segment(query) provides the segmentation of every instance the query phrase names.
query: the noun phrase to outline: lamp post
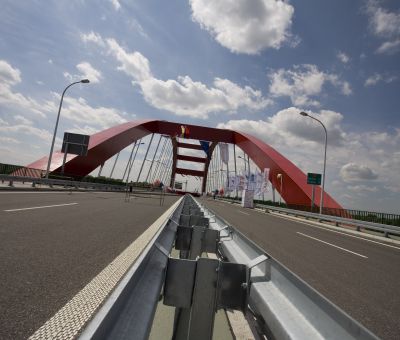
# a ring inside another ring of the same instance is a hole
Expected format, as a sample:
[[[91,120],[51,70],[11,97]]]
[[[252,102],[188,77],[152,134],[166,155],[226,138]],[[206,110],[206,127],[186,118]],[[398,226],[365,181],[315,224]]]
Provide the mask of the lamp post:
[[[277,175],[277,179],[280,179],[280,199],[279,203],[281,206],[282,201],[282,197],[283,185],[283,177],[281,173],[278,173]]]
[[[326,163],[327,143],[327,130],[324,124],[318,119],[312,116],[307,113],[302,111],[301,113],[300,111],[300,115],[307,117],[309,117],[314,120],[320,123],[322,126],[324,130],[325,134],[325,138],[324,157],[323,174],[322,181],[322,190],[320,200],[320,214],[322,214],[323,207],[324,189],[325,183]]]
[[[67,90],[67,89],[76,84],[81,83],[87,83],[91,82],[87,79],[83,79],[83,80],[78,81],[70,84],[65,88],[62,94],[59,106],[58,114],[57,117],[53,136],[48,162],[46,172],[46,179],[48,179],[50,170],[50,168],[54,146],[57,131],[59,120],[62,105],[64,96]]]

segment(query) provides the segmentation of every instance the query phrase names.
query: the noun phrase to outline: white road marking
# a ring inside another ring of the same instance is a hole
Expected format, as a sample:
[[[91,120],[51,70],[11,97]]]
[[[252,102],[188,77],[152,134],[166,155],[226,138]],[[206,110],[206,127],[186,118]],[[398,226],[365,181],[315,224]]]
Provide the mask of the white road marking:
[[[13,209],[3,210],[6,212],[12,212],[19,211],[30,210],[39,209],[55,207],[67,206],[76,205],[79,203],[68,203],[64,204],[60,204],[56,205],[43,206],[33,207],[23,208]]]
[[[297,223],[295,222],[311,227],[313,227],[327,231],[339,234],[350,237],[377,244],[383,246],[400,250],[400,247],[377,241],[372,240],[367,238],[367,236],[364,237],[360,236],[352,235],[348,233],[330,229],[331,225],[321,226],[300,220],[297,218],[287,216],[280,214],[268,214],[269,216],[273,216],[277,218],[281,218]],[[266,214],[264,210],[262,209],[256,208],[252,211],[255,211],[261,214]],[[223,201],[221,202],[228,203],[224,201]],[[317,223],[319,222],[314,222]]]
[[[297,232],[297,234],[299,234],[303,236],[307,237],[320,242],[331,246],[342,250],[353,254],[357,256],[359,256],[363,258],[368,258],[368,257],[355,252],[349,250],[336,245],[330,243],[319,239],[302,233],[301,232]]]
[[[53,339],[75,339],[80,334],[80,330],[83,330],[83,338],[92,338],[90,325],[85,331],[83,328],[101,307],[101,313],[105,313],[110,307],[110,300],[115,300],[120,292],[122,286],[128,281],[130,276],[135,272],[151,246],[151,241],[161,232],[165,222],[172,213],[179,205],[182,199],[179,199],[120,254],[90,282],[68,302],[29,338],[30,340]]]
[[[313,224],[308,223],[297,219],[291,218],[287,216],[275,214],[270,214],[270,216],[275,216],[273,217],[281,218],[295,222],[311,227],[313,227],[327,231],[355,238],[369,242],[378,244],[384,246],[400,250],[400,247],[398,247],[384,243],[377,241],[371,240],[366,238],[367,236],[363,237],[349,234],[348,233],[330,229],[331,225],[324,226],[320,226]],[[257,212],[265,214],[265,212],[263,211],[259,211]],[[314,222],[317,223],[321,223],[319,222]]]
[[[244,212],[240,210],[237,210],[237,212],[247,215],[251,215],[248,213]]]

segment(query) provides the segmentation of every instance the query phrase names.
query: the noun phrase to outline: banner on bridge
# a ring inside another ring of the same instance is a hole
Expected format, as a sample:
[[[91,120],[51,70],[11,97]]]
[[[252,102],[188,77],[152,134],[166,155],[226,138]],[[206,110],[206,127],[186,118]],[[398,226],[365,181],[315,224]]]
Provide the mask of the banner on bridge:
[[[263,172],[253,172],[249,174],[248,173],[244,173],[236,175],[229,175],[225,184],[225,192],[230,192],[238,190],[238,191],[242,191],[246,189],[253,191],[255,196],[261,195],[269,191],[269,175],[270,169],[266,167]]]

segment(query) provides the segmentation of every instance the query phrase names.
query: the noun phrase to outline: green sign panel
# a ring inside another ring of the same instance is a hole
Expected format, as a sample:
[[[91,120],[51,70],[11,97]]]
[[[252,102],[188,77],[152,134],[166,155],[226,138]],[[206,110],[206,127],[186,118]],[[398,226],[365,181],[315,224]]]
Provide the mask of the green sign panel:
[[[321,174],[313,173],[308,173],[307,176],[307,184],[316,185],[321,185]]]

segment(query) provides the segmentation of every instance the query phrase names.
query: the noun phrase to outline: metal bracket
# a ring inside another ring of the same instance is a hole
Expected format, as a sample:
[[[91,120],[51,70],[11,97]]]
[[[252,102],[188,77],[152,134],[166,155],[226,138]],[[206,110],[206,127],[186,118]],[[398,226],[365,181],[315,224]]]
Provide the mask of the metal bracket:
[[[208,227],[209,225],[209,219],[203,216],[197,215],[181,215],[179,222],[179,224],[187,227],[195,225],[198,226]]]
[[[175,248],[182,251],[189,251],[189,259],[195,259],[199,256],[204,252],[216,253],[217,252],[219,240],[220,240],[219,231],[200,226],[187,227],[185,226],[178,226],[176,235]]]
[[[157,242],[155,244],[156,249],[158,250],[164,255],[168,258],[169,258],[169,252],[161,245]]]
[[[223,308],[238,309],[243,311],[246,309],[248,296],[247,287],[247,266],[242,264],[223,262],[217,259],[199,258],[195,261],[191,260],[169,258],[167,268],[166,278],[164,286],[164,304],[177,307],[175,331],[173,339],[178,340],[188,339],[193,340],[197,340],[212,339],[214,318],[217,310]]]
[[[232,240],[233,238],[233,232],[230,226],[226,225],[224,228],[220,229],[219,230],[220,240],[225,241],[228,239],[228,240]],[[225,230],[227,230],[228,228],[228,235],[224,236],[221,236],[221,232]],[[223,239],[225,240],[222,240]]]
[[[251,279],[251,273],[252,269],[262,263],[267,261],[269,258],[265,255],[263,254],[251,260],[247,265],[248,270],[247,275],[248,275],[247,279],[248,285],[248,292],[249,292],[251,284],[257,282],[262,281],[266,281],[270,279],[270,272],[266,270],[265,276],[261,277],[257,279]]]

